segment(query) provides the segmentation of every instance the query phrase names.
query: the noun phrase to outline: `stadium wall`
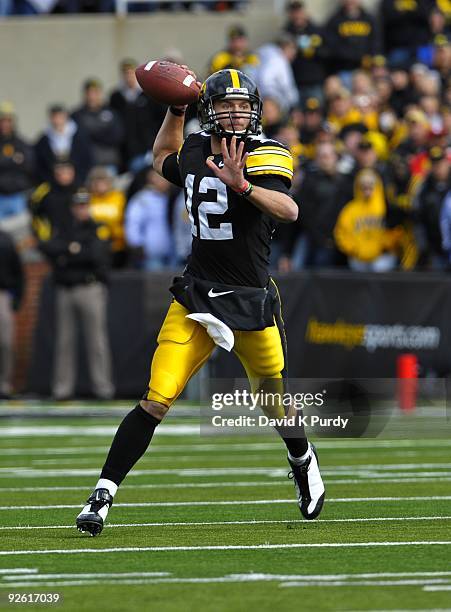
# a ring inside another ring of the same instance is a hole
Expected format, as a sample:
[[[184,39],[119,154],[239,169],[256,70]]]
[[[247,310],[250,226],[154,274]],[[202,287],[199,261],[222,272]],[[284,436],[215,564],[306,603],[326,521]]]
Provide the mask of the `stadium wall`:
[[[125,57],[133,57],[140,61],[161,56],[173,48],[179,49],[186,60],[201,76],[205,76],[208,59],[224,45],[227,28],[238,21],[247,28],[253,48],[273,39],[284,21],[283,11],[275,14],[272,3],[257,2],[245,13],[214,13],[196,14],[184,13],[129,16],[125,19],[101,15],[37,17],[0,19],[0,68],[1,82],[0,99],[9,99],[15,104],[19,120],[19,130],[25,138],[35,138],[46,122],[45,112],[49,103],[62,102],[71,108],[79,104],[81,84],[88,76],[100,77],[108,91],[115,86],[118,79],[118,63]],[[339,3],[326,0],[311,0],[307,3],[315,18],[322,19]],[[372,8],[377,4],[377,0],[369,0],[365,3]]]

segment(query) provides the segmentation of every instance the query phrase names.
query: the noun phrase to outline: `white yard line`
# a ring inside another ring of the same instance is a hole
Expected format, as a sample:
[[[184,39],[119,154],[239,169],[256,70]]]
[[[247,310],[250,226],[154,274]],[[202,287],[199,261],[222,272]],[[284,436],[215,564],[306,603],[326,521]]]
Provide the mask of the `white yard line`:
[[[160,579],[156,578],[154,579],[122,579],[95,581],[97,580],[74,580],[48,581],[39,583],[39,587],[93,586],[97,584],[106,585],[153,585],[165,583],[174,584],[207,584],[230,583],[239,583],[248,582],[240,578],[228,579],[220,578],[186,578]],[[438,591],[451,590],[451,586],[444,586],[429,587],[424,585],[429,581],[357,581],[351,582],[347,581],[319,582],[315,581],[309,582],[281,583],[279,587],[339,587],[362,586],[422,586],[424,590],[431,590]],[[36,588],[37,584],[34,582],[22,582],[14,584],[14,587],[32,587]],[[0,584],[0,588],[11,588],[12,584]],[[433,609],[427,612],[434,612]],[[418,610],[412,611],[411,612],[418,612]],[[449,612],[448,608],[445,612]],[[430,582],[437,582],[433,580]]]
[[[447,546],[451,545],[451,541],[387,541],[383,542],[321,543],[259,544],[253,545],[216,545],[194,546],[166,546],[144,547],[124,547],[108,548],[58,549],[30,550],[20,550],[0,551],[0,556],[66,554],[70,555],[75,554],[100,554],[122,552],[174,552],[183,551],[187,552],[202,551],[252,550],[298,549],[311,548],[337,548],[378,547],[423,546]]]
[[[398,472],[372,471],[356,469],[337,472],[335,469],[326,469],[321,470],[323,477],[334,477],[330,482],[336,482],[340,483],[347,482],[363,482],[366,480],[396,482],[425,480],[430,478],[439,479],[449,479],[451,476],[451,471],[423,471],[415,475],[412,480],[412,471]],[[28,471],[37,469],[33,467],[19,468],[12,466],[0,468],[0,477],[7,476],[14,470],[22,470],[16,475],[20,478],[24,474],[28,478]],[[32,462],[33,465],[39,465],[40,470],[40,464],[50,464],[61,465],[66,463],[73,464],[73,459],[69,460],[41,460]],[[338,478],[345,476],[353,476],[355,480],[339,480]],[[78,461],[78,464],[83,463],[93,465],[92,459],[88,461]],[[285,468],[280,468],[281,475],[285,475],[289,467]],[[274,470],[273,468],[269,476],[274,477]],[[386,480],[389,475],[390,479]],[[267,484],[271,484],[268,480]],[[165,486],[173,486],[169,484]]]
[[[257,582],[263,580],[271,580],[286,581],[290,580],[305,581],[321,581],[344,580],[366,579],[399,578],[428,577],[433,578],[451,576],[451,571],[427,571],[425,572],[386,572],[335,574],[266,574],[262,573],[236,574],[230,574],[218,577],[212,577],[211,579],[219,580],[236,579],[244,581]],[[45,573],[27,577],[31,580],[60,579],[71,578],[88,578],[92,579],[114,577],[126,578],[129,577],[169,577],[176,580],[184,578],[173,578],[170,572],[117,572],[113,573],[65,573],[57,574]],[[20,576],[12,576],[3,579],[17,581],[23,578]],[[200,581],[204,579],[208,580],[211,578],[200,578]]]
[[[0,569],[0,575],[7,574],[34,574],[38,572],[38,568],[11,568],[9,569]]]
[[[108,437],[112,436],[116,433],[119,422],[117,425],[107,426],[108,425],[98,426],[60,426],[44,425],[0,427],[0,437],[18,437],[69,436],[92,437]],[[192,435],[200,436],[200,425],[164,424],[158,432],[158,436],[181,436]]]
[[[420,454],[419,448],[432,448],[451,447],[451,440],[392,440],[370,440],[366,443],[355,439],[351,442],[343,441],[332,441],[320,440],[317,444],[320,449],[341,449],[346,450],[363,449],[414,448],[416,454]],[[190,444],[177,444],[177,449],[181,451],[202,452],[214,452],[223,451],[228,453],[234,451],[272,450],[277,451],[283,449],[283,443],[279,442],[250,442],[245,444],[227,442],[218,444],[210,443],[200,444],[196,443]],[[103,454],[109,450],[109,446],[94,445],[90,446],[72,446],[68,443],[66,447],[51,447],[47,446],[35,447],[12,447],[2,450],[2,455],[42,455],[65,454],[71,455],[76,454]],[[173,445],[163,445],[155,444],[149,450],[150,454],[159,453],[173,454]]]
[[[188,501],[166,502],[142,502],[116,503],[114,507],[168,507],[191,506],[247,505],[260,505],[294,503],[294,499],[264,499],[260,500],[233,500],[211,501]],[[447,496],[421,496],[399,497],[364,497],[342,498],[328,498],[326,503],[343,503],[375,501],[422,501],[451,500],[451,495]],[[28,505],[0,506],[0,511],[17,510],[35,510],[58,509],[75,509],[83,506],[83,504],[59,504],[51,505]]]
[[[329,581],[325,582],[319,581],[314,581],[308,582],[298,581],[288,582],[280,584],[281,587],[308,587],[327,586],[331,587],[356,586],[423,586],[433,584],[440,585],[434,590],[451,589],[451,584],[448,579],[423,579],[421,580],[402,580],[368,581]]]
[[[137,527],[166,526],[172,527],[177,526],[188,526],[241,525],[276,524],[289,524],[300,523],[313,526],[318,524],[300,519],[286,520],[269,520],[260,520],[222,521],[182,522],[159,522],[107,524],[105,528],[133,528]],[[451,515],[446,516],[392,517],[356,518],[332,519],[319,519],[319,523],[343,523],[376,522],[407,521],[428,521],[447,520],[451,519]],[[32,530],[55,529],[75,529],[75,524],[70,525],[24,526],[1,526],[0,530]]]
[[[126,485],[121,485],[120,490],[153,489],[171,489],[186,488],[203,489],[229,487],[253,487],[270,486],[271,488],[275,486],[288,486],[291,484],[285,479],[281,481],[276,480],[256,481],[217,481],[206,483],[162,483]],[[60,486],[28,487],[0,487],[0,493],[5,492],[47,492],[70,491],[80,491],[84,485],[76,486]],[[369,478],[370,481],[377,480],[378,484],[393,483],[408,483],[417,482],[422,479],[416,478],[379,478],[377,479]],[[363,479],[329,479],[325,478],[324,482],[329,485],[340,484],[369,484]],[[435,482],[447,482],[451,481],[451,477],[435,477]]]
[[[39,581],[49,579],[72,578],[92,579],[103,578],[113,578],[117,577],[121,578],[136,577],[153,577],[157,578],[162,577],[167,577],[171,575],[170,572],[126,572],[122,573],[118,572],[116,573],[89,573],[45,574],[36,574],[32,576],[27,576],[27,579],[35,581]],[[3,580],[13,582],[23,580],[23,576],[12,575],[3,577]]]
[[[380,440],[376,439],[360,440],[353,439],[351,440],[320,440],[316,443],[320,449],[342,449],[346,450],[363,449],[410,448],[418,449],[425,448],[451,447],[451,440],[447,439],[427,440]],[[223,443],[207,443],[177,444],[177,449],[184,450],[203,451],[207,452],[221,450],[280,450],[283,446],[281,441],[275,442],[259,442],[237,443],[227,441]],[[40,454],[50,454],[54,452],[70,454],[74,452],[85,452],[102,453],[108,450],[109,446],[92,445],[88,446],[72,446],[68,440],[67,446],[52,448],[47,446],[30,448],[29,446],[9,448],[5,451],[15,451],[7,454],[33,454],[35,451]],[[151,446],[150,452],[172,452],[172,446],[168,444],[155,444]],[[80,433],[77,441],[85,436]],[[4,429],[0,428],[0,436]]]
[[[441,591],[451,591],[451,584],[448,586],[425,586],[423,589],[423,590],[428,591],[436,591],[434,592]]]
[[[286,475],[288,468],[279,466],[252,467],[242,466],[232,466],[234,467],[192,468],[169,469],[164,468],[144,469],[133,470],[127,477],[134,477],[148,475],[161,475],[194,476],[202,477],[211,476],[252,475],[264,475],[270,477],[277,477]],[[368,477],[387,472],[384,476],[395,476],[397,471],[402,474],[407,474],[408,470],[443,469],[451,469],[451,463],[427,463],[421,464],[367,465],[349,466],[329,466],[321,471],[336,476],[364,474]],[[85,476],[98,475],[98,468],[88,469],[84,468],[78,469],[55,469],[35,468],[27,466],[7,467],[0,468],[0,478],[19,478],[56,477]],[[416,477],[416,473],[411,475]]]

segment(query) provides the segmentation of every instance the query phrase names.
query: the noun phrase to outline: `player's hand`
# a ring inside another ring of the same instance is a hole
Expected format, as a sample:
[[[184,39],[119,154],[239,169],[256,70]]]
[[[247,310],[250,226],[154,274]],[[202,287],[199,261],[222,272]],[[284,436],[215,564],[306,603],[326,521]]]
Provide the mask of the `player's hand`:
[[[197,84],[200,90],[202,84],[201,82],[197,80],[197,76],[194,71],[192,71],[189,67],[185,65],[181,65],[181,68],[185,69],[196,81]],[[188,105],[170,105],[173,107],[181,111],[186,112]]]
[[[245,143],[241,142],[237,149],[237,138],[233,135],[230,146],[230,150],[227,149],[227,142],[225,137],[221,142],[221,150],[223,158],[223,167],[219,168],[212,160],[208,159],[206,162],[207,165],[221,181],[233,190],[237,192],[243,191],[246,187],[247,182],[244,176],[244,170],[248,156],[244,151]]]
[[[199,89],[202,85],[202,84],[198,79],[196,73],[190,69],[187,65],[181,65],[181,68],[185,69],[196,81],[196,82],[199,87]]]

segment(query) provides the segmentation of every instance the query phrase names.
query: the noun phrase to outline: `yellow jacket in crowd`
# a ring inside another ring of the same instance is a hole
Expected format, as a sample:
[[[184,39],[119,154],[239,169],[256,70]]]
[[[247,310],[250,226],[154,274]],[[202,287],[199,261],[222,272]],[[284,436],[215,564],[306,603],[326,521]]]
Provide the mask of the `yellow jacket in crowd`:
[[[212,74],[217,71],[229,68],[245,71],[246,67],[256,67],[259,63],[259,57],[254,53],[248,53],[242,56],[235,55],[226,50],[224,50],[217,53],[211,60],[208,70],[209,74]]]
[[[344,206],[338,217],[334,232],[334,236],[337,247],[349,257],[365,262],[373,261],[385,252],[393,250],[396,234],[385,227],[386,207],[383,184],[379,176],[371,170],[363,170],[357,176],[355,182],[355,198]],[[363,191],[365,182],[372,182],[373,186],[371,193]]]
[[[91,217],[97,222],[106,225],[111,232],[112,248],[113,252],[123,251],[125,248],[124,225],[124,219],[125,197],[121,191],[116,190],[112,190],[102,195],[91,194],[90,203]]]

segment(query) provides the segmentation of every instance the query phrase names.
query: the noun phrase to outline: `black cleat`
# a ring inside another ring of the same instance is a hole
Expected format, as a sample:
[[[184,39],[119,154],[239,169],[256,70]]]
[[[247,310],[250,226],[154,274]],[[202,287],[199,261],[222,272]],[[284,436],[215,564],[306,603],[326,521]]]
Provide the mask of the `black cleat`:
[[[315,446],[309,442],[311,450],[310,456],[302,466],[295,466],[288,457],[288,460],[292,469],[288,475],[289,478],[293,480],[298,500],[298,504],[303,517],[309,521],[318,517],[322,509],[325,496],[325,490],[319,469],[318,457]]]
[[[109,510],[113,503],[113,498],[110,494],[107,489],[101,488],[103,489],[96,489],[90,496],[87,501],[87,503],[81,512],[77,517],[76,522],[77,529],[81,532],[88,532],[94,537],[100,534],[103,528],[105,520]]]

